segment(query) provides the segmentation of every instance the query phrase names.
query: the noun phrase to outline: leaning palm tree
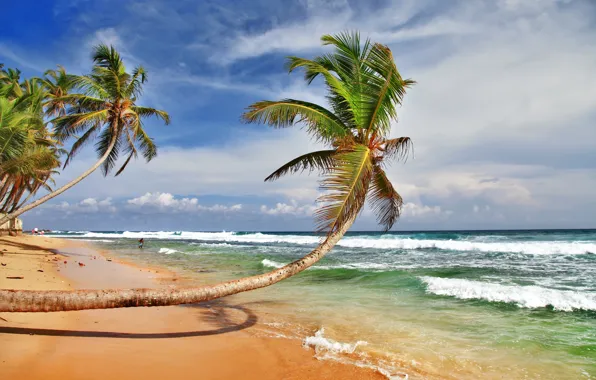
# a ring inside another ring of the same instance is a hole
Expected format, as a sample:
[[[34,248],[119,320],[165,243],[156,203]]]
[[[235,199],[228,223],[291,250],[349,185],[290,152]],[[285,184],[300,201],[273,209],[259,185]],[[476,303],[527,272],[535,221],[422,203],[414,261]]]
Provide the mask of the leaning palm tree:
[[[0,213],[12,212],[21,206],[41,188],[52,190],[47,183],[52,183],[52,176],[60,165],[59,158],[62,152],[57,141],[53,140],[44,121],[43,102],[47,94],[39,79],[33,78],[19,84],[19,97],[12,89],[14,84],[5,82],[0,84]],[[19,72],[13,69],[13,73]]]
[[[149,289],[49,291],[0,290],[0,311],[55,311],[144,306],[161,306],[200,302],[268,286],[301,272],[323,258],[349,229],[362,209],[368,196],[381,224],[388,230],[399,217],[402,199],[388,179],[383,168],[391,158],[404,158],[410,146],[410,138],[387,139],[391,123],[396,117],[396,109],[401,103],[406,89],[415,82],[401,78],[395,65],[390,49],[382,44],[373,44],[367,41],[361,46],[359,34],[345,34],[322,37],[323,44],[334,46],[335,52],[311,60],[289,57],[289,71],[303,67],[308,84],[320,76],[327,85],[330,108],[299,100],[264,101],[253,104],[243,116],[245,122],[264,122],[276,128],[302,124],[312,136],[328,145],[328,149],[306,154],[286,163],[265,179],[274,180],[286,174],[308,169],[322,171],[325,176],[322,186],[326,193],[321,198],[322,205],[316,213],[319,229],[327,232],[325,238],[313,251],[302,258],[273,271],[254,276],[207,286],[162,290]]]
[[[44,203],[69,189],[81,181],[101,166],[104,175],[108,175],[114,167],[122,150],[128,155],[122,166],[115,174],[119,175],[130,161],[141,153],[147,162],[157,155],[157,147],[143,128],[143,118],[156,117],[169,124],[170,120],[169,115],[164,111],[137,105],[137,99],[142,95],[142,87],[148,78],[143,67],[136,67],[132,74],[127,73],[125,66],[118,52],[112,47],[100,45],[95,48],[93,59],[95,63],[91,74],[70,78],[62,78],[61,72],[51,76],[55,82],[48,80],[44,82],[55,93],[72,87],[79,89],[81,93],[49,98],[49,108],[53,113],[64,114],[52,120],[55,136],[61,141],[76,137],[64,164],[65,168],[77,153],[97,136],[95,147],[99,157],[96,163],[74,180],[54,191],[0,219],[0,225]],[[65,103],[69,105],[68,111],[63,111]]]

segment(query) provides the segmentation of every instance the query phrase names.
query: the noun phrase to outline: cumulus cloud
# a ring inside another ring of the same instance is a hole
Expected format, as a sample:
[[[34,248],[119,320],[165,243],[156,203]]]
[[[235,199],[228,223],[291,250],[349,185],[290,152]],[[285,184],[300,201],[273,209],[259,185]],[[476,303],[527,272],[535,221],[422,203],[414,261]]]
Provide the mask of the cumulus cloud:
[[[228,206],[217,204],[209,206],[200,205],[198,198],[178,198],[170,193],[152,192],[148,192],[143,195],[126,201],[130,209],[137,210],[144,210],[164,212],[183,212],[187,213],[200,212],[204,211],[221,213],[228,212],[236,212],[242,210],[242,204],[236,204]]]
[[[312,216],[312,215],[316,209],[316,206],[312,204],[308,204],[300,205],[296,200],[292,199],[287,203],[278,203],[273,207],[269,207],[265,205],[261,205],[260,212],[267,215],[285,215],[308,216]]]
[[[152,130],[161,149],[159,157],[148,165],[134,163],[119,178],[103,178],[97,173],[64,196],[73,205],[84,194],[98,200],[107,197],[132,200],[151,190],[153,194],[202,194],[241,198],[244,205],[253,202],[255,214],[263,218],[291,213],[318,198],[317,176],[290,176],[268,184],[261,180],[284,163],[297,156],[321,148],[298,129],[268,131],[265,127],[239,126],[237,120],[245,106],[256,100],[290,97],[326,104],[320,81],[306,87],[299,74],[287,75],[283,68],[283,56],[293,54],[310,57],[321,52],[320,35],[358,27],[363,35],[391,46],[401,73],[418,81],[407,95],[392,134],[413,137],[416,156],[405,165],[393,165],[386,170],[407,204],[399,227],[406,227],[409,220],[425,220],[425,228],[434,228],[441,217],[449,220],[448,228],[467,227],[468,220],[496,228],[545,226],[556,227],[593,225],[596,158],[595,150],[596,78],[593,74],[596,52],[592,47],[596,30],[593,21],[594,3],[587,0],[522,1],[518,0],[444,2],[436,0],[402,0],[371,4],[365,1],[308,1],[279,3],[266,0],[214,8],[182,0],[173,8],[169,3],[152,0],[127,7],[108,24],[98,25],[88,18],[89,29],[79,37],[83,42],[101,39],[116,42],[132,63],[141,62],[151,70],[151,85],[157,86],[159,96],[148,96],[151,101],[164,103],[176,122],[166,131]],[[200,209],[200,202],[174,196],[141,205],[125,203],[129,208],[177,211]],[[81,173],[96,157],[84,152],[58,180],[59,184]],[[8,48],[21,57],[24,50],[0,40],[0,54]],[[71,46],[79,55],[81,43]],[[40,62],[27,55],[27,62]]]
[[[453,212],[449,210],[443,211],[440,206],[435,206],[421,205],[409,202],[404,204],[402,210],[402,217],[406,218],[411,217],[423,217],[444,215],[447,216],[451,215]]]
[[[65,201],[55,204],[45,204],[41,206],[41,209],[51,210],[63,212],[67,214],[79,213],[83,214],[87,213],[115,213],[117,209],[112,202],[112,198],[109,197],[102,200],[99,200],[95,198],[86,198],[78,202],[72,203]]]

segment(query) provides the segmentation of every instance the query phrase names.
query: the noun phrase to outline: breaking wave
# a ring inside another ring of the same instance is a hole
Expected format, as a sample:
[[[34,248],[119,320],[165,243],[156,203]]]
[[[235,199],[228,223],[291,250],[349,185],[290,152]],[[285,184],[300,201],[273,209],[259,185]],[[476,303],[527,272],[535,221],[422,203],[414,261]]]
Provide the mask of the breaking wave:
[[[179,251],[174,249],[164,248],[160,248],[158,252],[159,253],[169,255],[169,254],[178,253]]]
[[[378,236],[362,237],[349,236],[342,239],[337,245],[346,248],[415,250],[420,249],[435,249],[453,251],[468,251],[514,253],[537,255],[562,254],[569,255],[577,255],[589,253],[596,253],[596,242],[588,241],[576,241],[572,242],[558,241],[534,241],[516,242],[499,240],[490,242],[470,240],[444,240],[404,238],[394,235],[382,235]],[[194,240],[208,243],[227,244],[231,243],[236,244],[240,243],[256,245],[263,244],[315,245],[319,243],[321,238],[313,235],[292,235],[261,233],[211,232],[134,232],[126,231],[121,233],[109,233],[87,232],[77,236],[84,238],[128,238],[135,239],[139,238],[165,240]]]
[[[431,277],[424,276],[419,278],[427,287],[427,292],[432,294],[455,297],[461,299],[481,299],[493,302],[513,303],[524,308],[541,308],[551,306],[556,310],[564,311],[583,310],[596,310],[596,293],[580,292],[576,291],[551,289],[538,286],[526,286],[506,285],[461,279],[454,279]]]
[[[363,345],[369,344],[365,341],[358,341],[354,343],[343,343],[332,340],[328,338],[324,337],[324,328],[320,328],[313,336],[306,337],[303,341],[303,345],[306,347],[310,347],[314,348],[317,353],[322,350],[337,353],[354,353],[357,347]]]

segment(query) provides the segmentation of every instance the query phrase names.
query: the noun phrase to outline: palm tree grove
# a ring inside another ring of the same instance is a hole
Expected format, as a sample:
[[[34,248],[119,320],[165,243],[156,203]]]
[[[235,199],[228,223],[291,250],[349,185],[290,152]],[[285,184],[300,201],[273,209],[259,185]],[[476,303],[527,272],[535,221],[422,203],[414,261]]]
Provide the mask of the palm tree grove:
[[[128,307],[174,305],[201,302],[272,285],[307,269],[327,254],[353,224],[368,197],[381,225],[387,230],[398,220],[403,200],[385,174],[384,165],[392,160],[406,157],[411,144],[408,137],[387,138],[406,90],[415,82],[400,76],[389,47],[367,40],[362,43],[358,33],[346,33],[335,36],[322,36],[322,43],[333,48],[333,53],[309,60],[297,57],[288,57],[289,72],[302,68],[307,84],[321,76],[327,88],[330,108],[299,100],[260,101],[249,106],[242,118],[248,123],[264,123],[277,128],[303,126],[310,135],[327,145],[329,149],[308,153],[286,163],[264,180],[270,181],[287,174],[303,170],[318,170],[324,177],[321,187],[325,194],[318,200],[321,204],[315,215],[319,230],[326,232],[326,236],[314,250],[298,260],[268,273],[212,285],[171,290],[150,289],[50,291],[0,290],[0,311],[39,312]],[[51,99],[51,103],[74,104],[63,115],[51,120],[58,143],[77,136],[65,160],[65,166],[83,145],[97,134],[96,149],[100,158],[96,164],[72,182],[7,216],[10,218],[37,206],[75,185],[99,167],[107,175],[116,163],[120,149],[124,148],[128,156],[116,175],[121,173],[139,149],[148,162],[156,155],[156,147],[142,128],[141,117],[156,116],[169,123],[168,114],[163,111],[133,105],[147,74],[139,67],[131,74],[126,73],[122,60],[113,48],[99,45],[93,57],[95,64],[92,75],[72,77],[68,85],[82,90],[82,94],[72,93]]]
[[[502,1],[314,0],[175,1],[157,0],[56,0],[49,2],[22,0],[3,3],[0,27],[0,380],[210,379],[281,380],[559,380],[596,379],[596,197],[595,120],[596,4],[594,0]]]

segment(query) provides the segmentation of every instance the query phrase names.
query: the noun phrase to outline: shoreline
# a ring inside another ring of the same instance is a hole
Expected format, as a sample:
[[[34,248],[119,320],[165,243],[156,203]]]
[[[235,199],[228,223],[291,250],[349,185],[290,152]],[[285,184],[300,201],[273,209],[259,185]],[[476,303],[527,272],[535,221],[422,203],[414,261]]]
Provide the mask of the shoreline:
[[[250,309],[250,305],[232,304],[223,299],[196,305],[48,313],[0,313],[0,377],[5,378],[34,379],[104,379],[108,376],[132,378],[183,378],[192,373],[203,378],[286,379],[384,379],[387,378],[375,370],[337,362],[317,360],[311,348],[306,349],[295,340],[258,336],[249,333],[259,321],[259,316]],[[0,268],[0,287],[26,289],[122,288],[138,287],[173,287],[184,282],[176,273],[163,268],[147,267],[112,257],[108,252],[80,242],[40,236],[22,236],[14,238],[0,238],[0,261],[7,265]],[[20,274],[25,278],[17,280],[5,279]]]

